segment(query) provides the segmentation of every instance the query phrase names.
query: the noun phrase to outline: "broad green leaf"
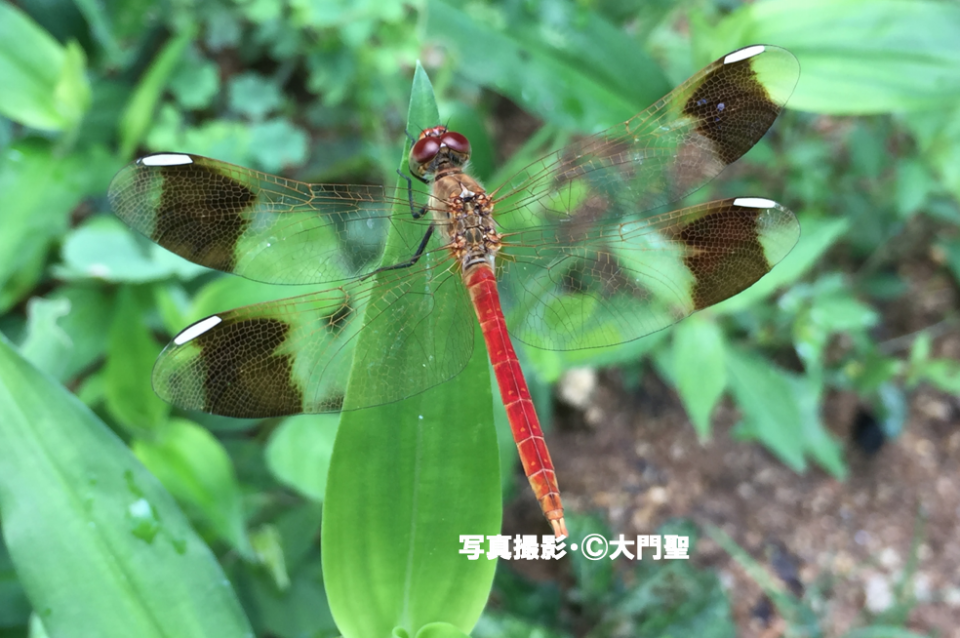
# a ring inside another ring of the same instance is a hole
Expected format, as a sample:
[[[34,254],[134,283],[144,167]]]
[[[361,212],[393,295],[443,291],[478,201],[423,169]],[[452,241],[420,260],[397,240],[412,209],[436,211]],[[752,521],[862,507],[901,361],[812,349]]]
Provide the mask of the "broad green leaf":
[[[144,248],[126,226],[113,216],[97,216],[68,234],[62,249],[63,266],[55,267],[54,272],[58,277],[69,280],[99,279],[111,282],[144,283],[170,277],[190,279],[208,272],[207,268],[194,264],[171,252],[152,244]]]
[[[252,551],[246,534],[240,488],[230,458],[215,437],[205,429],[188,420],[174,419],[148,436],[134,440],[133,451],[138,458],[185,508],[210,526],[215,533],[243,555],[250,558]]]
[[[931,109],[960,99],[960,9],[956,3],[918,0],[769,0],[743,5],[704,35],[710,42],[710,59],[748,44],[769,43],[787,48],[798,58],[803,72],[788,106],[795,109],[837,115],[865,114]]]
[[[231,110],[252,120],[257,121],[263,120],[268,114],[280,107],[283,98],[275,82],[257,73],[244,73],[233,76],[228,85],[229,104]]]
[[[606,22],[597,14],[573,3],[553,2],[551,21],[540,21],[526,12],[531,10],[521,3],[511,6],[470,4],[465,7],[441,0],[431,0],[427,5],[427,37],[442,42],[458,64],[458,70],[472,82],[496,90],[537,116],[564,127],[588,132],[601,130],[631,117],[664,95],[669,89],[661,70],[623,31]]]
[[[699,315],[694,315],[679,324],[673,331],[673,372],[678,391],[685,408],[700,438],[707,439],[710,433],[710,414],[726,388],[725,347],[723,335],[716,323]]]
[[[202,56],[198,53],[195,47],[190,47],[181,59],[180,63],[170,79],[170,90],[176,97],[178,102],[186,109],[196,110],[208,108],[217,96],[220,88],[219,68],[212,60]]]
[[[798,472],[806,470],[806,463],[803,453],[802,428],[799,411],[787,380],[783,374],[771,364],[759,358],[742,356],[738,353],[729,352],[727,362],[730,388],[744,414],[741,431],[746,437],[759,439],[786,464]]]
[[[50,635],[78,638],[209,638],[249,638],[253,635],[238,602],[214,556],[202,542],[159,482],[136,461],[122,442],[91,411],[59,385],[30,366],[0,337],[0,509],[3,536],[24,589]]]
[[[759,440],[786,464],[798,472],[806,471],[806,455],[811,455],[825,469],[838,477],[844,477],[846,470],[841,457],[841,448],[825,429],[820,421],[818,410],[819,393],[807,379],[798,379],[760,357],[728,349],[726,358],[729,387],[743,413],[743,419],[736,433],[745,438]]]
[[[135,148],[139,145],[153,123],[158,103],[182,55],[194,37],[196,29],[190,28],[183,31],[169,41],[153,62],[132,95],[119,126],[121,139],[120,146],[120,157],[126,158],[131,156]]]
[[[309,140],[307,134],[300,128],[281,118],[276,118],[267,121],[258,123],[250,126],[251,134],[251,145],[256,165],[269,172],[279,172],[284,166],[302,164],[307,158]]]
[[[159,427],[169,414],[170,406],[155,394],[150,382],[153,365],[162,348],[153,338],[143,319],[143,310],[134,290],[125,286],[119,293],[109,335],[109,355],[105,365],[106,396],[108,409],[119,422],[132,432],[142,432]]]
[[[486,352],[477,346],[466,369],[451,381],[402,402],[363,410],[349,410],[352,401],[362,400],[364,367],[353,367],[328,476],[321,540],[325,584],[330,607],[344,638],[391,635],[395,630],[414,636],[425,624],[447,622],[466,632],[474,626],[489,594],[495,561],[471,561],[459,554],[461,534],[495,534],[500,526],[500,483]],[[414,78],[408,124],[439,121],[429,80],[419,65]],[[383,258],[386,263],[400,262],[418,242],[411,224],[395,224]],[[358,339],[355,360],[377,359],[388,336],[367,330]],[[423,326],[417,338],[443,338]],[[409,208],[399,205],[394,215],[410,215]],[[433,313],[444,313],[442,293]],[[416,374],[415,370],[396,369],[395,375]],[[475,342],[482,343],[477,325]]]
[[[4,86],[0,96],[0,114],[24,125],[45,130],[66,130],[74,128],[80,121],[90,104],[90,89],[86,76],[86,61],[82,48],[75,42],[62,45],[15,5],[0,2],[0,77]]]
[[[271,471],[280,482],[294,489],[306,497],[319,502],[323,501],[326,488],[328,470],[333,450],[339,419],[336,415],[324,414],[322,415],[303,415],[286,419],[272,434],[266,448],[266,461]]]

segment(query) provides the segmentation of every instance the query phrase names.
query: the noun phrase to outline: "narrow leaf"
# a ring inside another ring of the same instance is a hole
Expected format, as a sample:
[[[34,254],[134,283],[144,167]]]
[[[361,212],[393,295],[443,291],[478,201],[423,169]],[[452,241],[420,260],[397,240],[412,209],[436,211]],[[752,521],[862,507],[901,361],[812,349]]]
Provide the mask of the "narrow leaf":
[[[106,360],[105,371],[107,405],[114,417],[132,431],[142,431],[158,427],[169,412],[170,406],[155,394],[150,382],[152,368],[161,350],[160,346],[153,338],[143,319],[143,313],[133,288],[123,287],[118,296],[116,308],[110,330],[109,347],[110,356]]]
[[[186,29],[168,42],[141,80],[129,102],[120,124],[121,147],[120,156],[124,158],[129,157],[146,134],[153,122],[156,108],[163,91],[185,50],[194,37],[195,28]]]

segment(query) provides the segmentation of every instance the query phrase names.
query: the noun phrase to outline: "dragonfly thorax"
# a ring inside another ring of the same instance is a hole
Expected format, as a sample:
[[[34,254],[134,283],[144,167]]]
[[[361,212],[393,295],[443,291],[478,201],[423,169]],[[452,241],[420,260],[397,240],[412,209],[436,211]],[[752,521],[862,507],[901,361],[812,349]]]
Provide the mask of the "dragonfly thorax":
[[[478,264],[485,263],[492,267],[496,254],[500,247],[500,238],[492,218],[493,206],[492,201],[480,184],[471,177],[461,172],[456,172],[438,178],[433,185],[433,195],[435,202],[434,213],[437,226],[446,237],[448,247],[460,264],[462,271],[466,272]]]

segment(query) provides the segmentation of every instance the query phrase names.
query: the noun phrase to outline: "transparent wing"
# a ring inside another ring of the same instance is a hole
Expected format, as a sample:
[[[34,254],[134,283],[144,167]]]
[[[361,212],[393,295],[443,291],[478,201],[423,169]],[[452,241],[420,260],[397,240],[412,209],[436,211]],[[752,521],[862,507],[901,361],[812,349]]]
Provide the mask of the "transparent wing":
[[[398,200],[408,202],[408,193],[376,186],[303,183],[195,155],[164,153],[142,157],[121,170],[111,184],[108,197],[117,215],[129,225],[162,246],[196,263],[267,283],[304,284],[338,281],[370,272],[377,266],[390,222],[391,210]]]
[[[565,350],[606,346],[633,340],[665,328],[697,310],[713,305],[746,289],[762,277],[792,249],[801,234],[795,215],[775,202],[760,198],[724,199],[659,215],[630,219],[617,224],[572,223],[568,225],[534,229],[507,236],[505,250],[511,257],[500,262],[499,278],[511,335],[523,342],[542,349]]]
[[[467,291],[447,262],[441,269],[423,267],[392,271],[325,291],[293,298],[248,306],[211,316],[186,328],[164,349],[153,371],[154,388],[163,399],[182,407],[236,417],[260,417],[341,410],[351,365],[357,378],[357,394],[349,399],[351,408],[368,407],[405,399],[452,378],[464,368],[473,351],[474,319]],[[371,331],[376,335],[375,346],[355,348],[359,331]]]
[[[644,111],[623,123],[551,154],[527,167],[495,192],[498,199],[497,220],[507,232],[535,226],[561,224],[577,220],[614,221],[677,201],[707,183],[759,141],[779,114],[797,82],[800,69],[795,57],[784,49],[763,45],[742,49],[717,60]]]

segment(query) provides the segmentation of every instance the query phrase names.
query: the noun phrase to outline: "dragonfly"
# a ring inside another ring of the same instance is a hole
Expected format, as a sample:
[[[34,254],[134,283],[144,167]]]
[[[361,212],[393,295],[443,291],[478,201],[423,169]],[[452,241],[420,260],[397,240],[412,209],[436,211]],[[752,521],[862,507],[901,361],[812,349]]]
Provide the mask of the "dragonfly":
[[[151,377],[156,393],[175,406],[234,417],[264,417],[343,410],[349,366],[365,365],[366,374],[356,376],[361,399],[347,404],[351,410],[404,400],[457,376],[472,355],[478,321],[528,482],[556,536],[567,536],[557,476],[512,340],[537,348],[559,350],[603,347],[639,339],[745,290],[771,270],[796,244],[801,230],[793,212],[763,197],[728,198],[671,211],[668,206],[703,186],[757,143],[779,115],[800,76],[794,55],[776,46],[753,45],[716,60],[647,109],[606,131],[578,139],[530,164],[492,191],[469,174],[470,140],[443,125],[424,129],[411,145],[408,174],[395,186],[305,183],[186,153],[160,153],[142,157],[121,170],[110,185],[109,200],[120,219],[158,244],[198,264],[272,284],[336,284],[325,290],[218,313],[184,328],[160,354]],[[415,223],[420,242],[403,261],[379,264],[391,226]],[[387,336],[378,361],[354,361],[354,343],[365,330]],[[410,211],[397,219],[394,208]]]

